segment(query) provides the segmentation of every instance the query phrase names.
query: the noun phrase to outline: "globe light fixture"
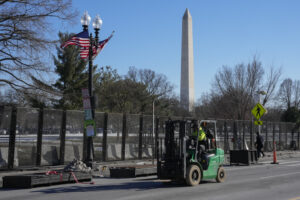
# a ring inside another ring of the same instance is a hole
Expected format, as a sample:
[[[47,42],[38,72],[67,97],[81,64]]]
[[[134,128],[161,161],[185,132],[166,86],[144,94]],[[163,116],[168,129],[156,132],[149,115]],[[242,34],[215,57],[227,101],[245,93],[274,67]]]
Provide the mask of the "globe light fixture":
[[[81,22],[82,26],[86,27],[85,26],[87,27],[89,25],[91,18],[88,13],[89,12],[85,11],[83,16],[81,18]]]
[[[98,14],[94,19],[93,24],[92,24],[94,29],[98,29],[98,31],[101,27],[103,22],[102,21],[102,20]]]
[[[258,94],[264,95],[268,94],[264,91],[258,91],[257,90]]]

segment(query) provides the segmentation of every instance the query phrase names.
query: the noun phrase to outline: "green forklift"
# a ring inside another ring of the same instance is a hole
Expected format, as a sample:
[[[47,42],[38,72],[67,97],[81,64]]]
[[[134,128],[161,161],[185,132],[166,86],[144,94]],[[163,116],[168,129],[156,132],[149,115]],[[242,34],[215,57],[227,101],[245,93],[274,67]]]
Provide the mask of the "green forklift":
[[[225,171],[223,167],[224,159],[224,151],[217,147],[217,140],[216,121],[212,120],[169,120],[165,122],[165,134],[164,143],[157,141],[157,171],[158,179],[165,180],[169,180],[182,183],[183,182],[190,186],[194,186],[199,184],[203,180],[215,179],[218,182],[224,182],[225,178]],[[198,141],[199,131],[199,127],[204,125],[202,124],[206,124],[206,131],[213,130],[211,134],[213,137],[207,139],[205,147]]]

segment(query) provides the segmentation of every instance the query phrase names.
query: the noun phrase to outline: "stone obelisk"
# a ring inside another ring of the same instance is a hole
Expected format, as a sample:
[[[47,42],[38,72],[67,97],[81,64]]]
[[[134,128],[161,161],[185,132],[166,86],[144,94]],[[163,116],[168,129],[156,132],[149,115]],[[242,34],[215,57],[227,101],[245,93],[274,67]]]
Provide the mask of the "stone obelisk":
[[[181,80],[180,97],[181,105],[184,109],[190,111],[191,113],[194,109],[194,66],[193,45],[192,23],[192,18],[190,13],[188,9],[186,9],[186,10],[183,17],[182,24],[182,39],[181,60]]]

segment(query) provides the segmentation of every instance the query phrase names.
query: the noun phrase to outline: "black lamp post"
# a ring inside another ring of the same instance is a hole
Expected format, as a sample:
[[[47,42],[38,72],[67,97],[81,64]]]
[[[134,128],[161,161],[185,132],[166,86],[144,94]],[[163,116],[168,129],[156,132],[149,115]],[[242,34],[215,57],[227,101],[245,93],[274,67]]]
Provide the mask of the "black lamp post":
[[[99,31],[101,27],[102,23],[102,21],[98,14],[94,19],[93,23],[93,27],[95,31],[95,38],[93,38],[92,33],[90,34],[89,39],[90,37],[89,56],[89,71],[88,86],[89,94],[91,102],[92,119],[94,120],[95,114],[95,102],[93,94],[93,46],[97,48],[98,46],[99,36]],[[93,161],[92,150],[93,142],[93,138],[91,137],[87,137],[87,154],[85,159],[88,163],[89,162]],[[81,23],[83,27],[83,30],[88,30],[88,28],[91,18],[88,14],[87,10],[82,17],[81,19]]]

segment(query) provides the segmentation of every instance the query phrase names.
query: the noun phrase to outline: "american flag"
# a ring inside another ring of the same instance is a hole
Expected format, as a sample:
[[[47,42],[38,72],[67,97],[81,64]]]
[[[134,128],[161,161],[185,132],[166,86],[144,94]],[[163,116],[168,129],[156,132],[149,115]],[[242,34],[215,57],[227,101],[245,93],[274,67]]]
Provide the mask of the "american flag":
[[[88,30],[85,30],[73,36],[60,46],[62,47],[60,48],[64,48],[68,46],[69,45],[76,45],[80,47],[80,56],[82,59],[86,59],[87,58],[89,54],[89,50],[90,42]]]
[[[105,46],[112,37],[114,33],[114,31],[113,31],[110,36],[106,39],[99,42],[98,44],[98,48],[97,49],[94,45],[93,48],[93,59],[96,57]]]

